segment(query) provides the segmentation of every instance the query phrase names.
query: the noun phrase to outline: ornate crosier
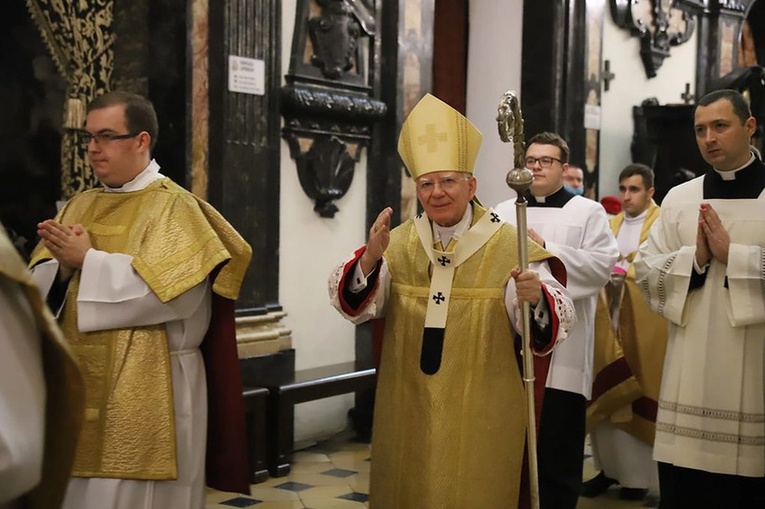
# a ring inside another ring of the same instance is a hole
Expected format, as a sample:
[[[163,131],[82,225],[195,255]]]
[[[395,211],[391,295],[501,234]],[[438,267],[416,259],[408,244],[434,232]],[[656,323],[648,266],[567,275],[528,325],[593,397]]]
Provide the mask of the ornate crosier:
[[[500,138],[505,143],[514,142],[514,168],[507,173],[506,182],[517,194],[516,205],[516,214],[519,267],[521,271],[528,270],[528,247],[526,213],[527,200],[525,196],[533,181],[533,173],[525,167],[524,124],[518,98],[514,91],[506,91],[501,98],[496,119]],[[535,381],[533,355],[531,348],[530,317],[530,302],[523,301],[521,308],[523,375],[527,406],[527,440],[531,509],[540,509],[537,462],[537,447],[534,384]]]

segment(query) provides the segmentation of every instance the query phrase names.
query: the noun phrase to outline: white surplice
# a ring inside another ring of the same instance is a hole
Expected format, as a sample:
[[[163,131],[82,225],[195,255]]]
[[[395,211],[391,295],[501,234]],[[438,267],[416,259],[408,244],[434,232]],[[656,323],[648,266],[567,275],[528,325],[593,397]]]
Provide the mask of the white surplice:
[[[635,261],[636,274],[651,308],[669,321],[668,342],[663,372],[654,448],[654,459],[678,466],[717,473],[756,477],[765,476],[765,417],[763,395],[763,346],[765,335],[765,191],[756,199],[703,199],[704,176],[670,189],[662,204],[662,209]],[[713,259],[706,269],[706,279],[702,287],[689,291],[689,283],[694,266],[699,207],[702,202],[708,203],[715,209],[731,239],[727,266]]]
[[[41,350],[41,333],[38,329],[29,303],[19,284],[0,275],[0,509],[15,507],[16,499],[29,491],[40,482],[43,462],[45,422],[45,401],[46,393]]]
[[[70,481],[63,509],[203,509],[205,505],[205,457],[207,426],[207,395],[205,371],[202,356],[198,348],[208,327],[211,313],[211,288],[207,279],[180,296],[163,304],[131,266],[132,257],[124,254],[104,252],[92,249],[85,256],[77,300],[79,329],[84,332],[165,323],[171,362],[177,449],[178,479],[173,481],[146,481],[94,478],[74,478]],[[132,181],[117,189],[105,187],[105,192],[135,192],[162,177],[157,162],[153,162]],[[58,270],[58,261],[50,260],[35,267],[34,276],[43,292],[48,293]]]
[[[609,421],[605,420],[598,425],[590,435],[593,458],[595,469],[603,472],[606,477],[617,480],[621,487],[642,489],[653,488],[658,488],[658,465],[652,457],[653,448],[641,440],[626,432],[613,426]]]
[[[576,322],[567,339],[557,347],[553,354],[546,384],[547,387],[580,394],[589,399],[592,392],[594,352],[594,319],[597,295],[608,280],[612,269],[619,256],[617,244],[609,226],[604,209],[599,203],[580,196],[574,196],[563,207],[527,207],[527,225],[545,240],[545,249],[553,254],[563,262],[567,270],[567,290],[576,308]],[[516,226],[516,208],[514,199],[500,203],[495,210],[503,220]]]

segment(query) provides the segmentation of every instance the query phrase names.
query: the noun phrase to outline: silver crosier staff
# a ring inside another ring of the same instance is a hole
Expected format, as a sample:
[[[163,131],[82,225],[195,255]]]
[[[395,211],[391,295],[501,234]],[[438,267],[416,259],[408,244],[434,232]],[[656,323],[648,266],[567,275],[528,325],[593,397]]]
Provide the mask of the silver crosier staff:
[[[507,91],[502,95],[498,108],[497,120],[499,135],[503,142],[514,142],[514,168],[509,171],[506,178],[506,184],[517,193],[516,208],[519,267],[521,271],[528,269],[527,211],[526,193],[533,181],[533,173],[525,167],[524,124],[518,99],[514,91]],[[526,395],[527,417],[527,442],[531,505],[532,509],[540,509],[539,486],[537,464],[537,447],[534,384],[535,379],[533,356],[531,349],[530,316],[530,304],[526,300],[521,307],[523,378]]]

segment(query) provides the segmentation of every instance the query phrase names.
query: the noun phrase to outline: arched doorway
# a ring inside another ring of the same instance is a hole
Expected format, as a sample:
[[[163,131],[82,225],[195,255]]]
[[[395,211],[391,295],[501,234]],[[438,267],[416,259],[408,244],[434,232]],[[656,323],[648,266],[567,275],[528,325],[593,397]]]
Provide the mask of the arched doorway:
[[[60,195],[60,135],[65,84],[58,74],[23,0],[11,0],[4,5],[5,9],[0,19],[0,93],[4,105],[0,119],[0,178],[3,184],[0,188],[0,219],[22,254],[26,256],[36,243],[36,225],[40,221],[56,214],[56,202]]]

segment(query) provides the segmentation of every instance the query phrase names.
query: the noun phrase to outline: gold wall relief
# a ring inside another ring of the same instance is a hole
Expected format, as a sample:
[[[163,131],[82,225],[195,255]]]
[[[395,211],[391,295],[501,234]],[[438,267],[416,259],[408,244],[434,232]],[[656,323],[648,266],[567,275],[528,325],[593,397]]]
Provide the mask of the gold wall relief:
[[[209,117],[208,113],[209,103],[209,69],[208,46],[209,21],[208,12],[208,0],[192,0],[192,10],[191,57],[192,61],[191,96],[191,192],[203,199],[207,199],[208,183],[209,178],[208,173]]]

